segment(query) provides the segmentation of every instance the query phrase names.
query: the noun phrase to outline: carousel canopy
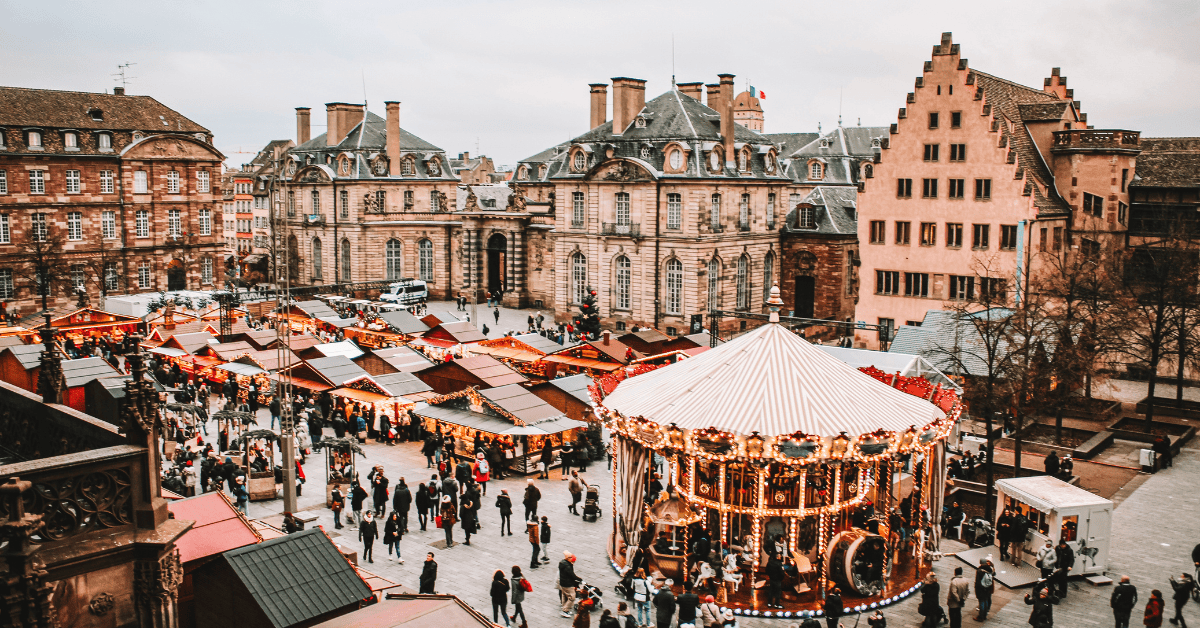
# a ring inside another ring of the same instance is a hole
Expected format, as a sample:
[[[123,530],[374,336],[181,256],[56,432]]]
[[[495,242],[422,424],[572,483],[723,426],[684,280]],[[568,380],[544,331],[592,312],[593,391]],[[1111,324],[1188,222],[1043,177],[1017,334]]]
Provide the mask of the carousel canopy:
[[[931,403],[884,384],[819,349],[777,324],[767,324],[719,347],[683,361],[623,381],[602,405],[627,417],[641,416],[660,425],[675,424],[682,429],[701,429],[711,427],[739,434],[783,435],[798,432],[829,436],[845,431],[851,438],[881,429],[901,432],[914,425],[920,428],[946,415]]]

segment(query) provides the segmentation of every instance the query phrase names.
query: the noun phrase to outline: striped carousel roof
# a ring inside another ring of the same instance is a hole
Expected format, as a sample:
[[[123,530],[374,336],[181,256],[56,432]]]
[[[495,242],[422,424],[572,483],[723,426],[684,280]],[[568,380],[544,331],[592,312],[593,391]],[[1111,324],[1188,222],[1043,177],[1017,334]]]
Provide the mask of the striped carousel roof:
[[[852,438],[881,429],[900,432],[912,426],[922,427],[946,415],[934,404],[891,387],[833,357],[777,324],[767,324],[723,345],[686,360],[625,380],[603,401],[603,405],[628,417],[640,416],[661,425],[675,424],[682,429],[716,428],[733,433],[748,434],[755,431],[764,436],[783,435],[799,431],[810,435],[833,436],[844,431]]]

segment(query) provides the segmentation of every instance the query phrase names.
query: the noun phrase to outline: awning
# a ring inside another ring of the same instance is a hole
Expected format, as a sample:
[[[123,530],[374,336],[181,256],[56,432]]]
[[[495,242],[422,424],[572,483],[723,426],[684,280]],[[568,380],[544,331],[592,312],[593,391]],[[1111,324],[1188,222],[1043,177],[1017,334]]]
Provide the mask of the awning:
[[[546,356],[542,358],[543,361],[560,363],[581,368],[588,368],[610,372],[619,370],[624,367],[622,364],[587,358],[580,358],[572,356],[555,354]]]
[[[149,350],[149,353],[153,353],[171,357],[176,357],[188,355],[186,351],[171,347],[163,347],[159,346]]]
[[[323,382],[318,382],[302,378],[282,376],[275,374],[271,379],[282,382],[289,382],[294,386],[320,392],[328,390],[332,387]]]
[[[378,403],[394,401],[394,398],[378,393],[350,388],[341,388],[329,391],[331,395],[347,398],[370,403]]]
[[[229,362],[215,367],[215,368],[233,373],[238,375],[251,376],[267,372],[259,367],[238,362]]]
[[[417,344],[447,349],[457,347],[460,343],[454,341],[444,340],[436,338],[420,338],[413,341],[411,344]],[[475,347],[471,345],[471,350],[474,351]]]

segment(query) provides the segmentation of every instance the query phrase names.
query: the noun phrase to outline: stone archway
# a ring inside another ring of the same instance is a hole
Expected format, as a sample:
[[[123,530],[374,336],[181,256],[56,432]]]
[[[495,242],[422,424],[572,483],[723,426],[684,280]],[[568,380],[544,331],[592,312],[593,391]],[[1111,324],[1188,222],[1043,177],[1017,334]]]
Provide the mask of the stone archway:
[[[486,248],[487,256],[487,291],[493,294],[501,293],[509,287],[505,285],[506,273],[507,251],[508,242],[505,235],[501,233],[495,233],[488,239]]]
[[[186,273],[184,264],[181,259],[176,258],[171,260],[167,266],[167,291],[186,290]]]

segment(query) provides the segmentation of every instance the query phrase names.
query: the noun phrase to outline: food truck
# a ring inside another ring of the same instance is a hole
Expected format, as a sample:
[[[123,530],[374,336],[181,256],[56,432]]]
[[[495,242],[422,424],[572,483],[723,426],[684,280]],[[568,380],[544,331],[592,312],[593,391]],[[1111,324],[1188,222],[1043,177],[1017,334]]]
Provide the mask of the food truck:
[[[1032,523],[1027,537],[1023,559],[1030,564],[1036,563],[1036,552],[1048,539],[1056,546],[1060,538],[1065,539],[1076,555],[1075,565],[1072,569],[1072,575],[1099,574],[1108,568],[1110,535],[1113,503],[1078,487],[1053,477],[1043,476],[1001,479],[995,482],[998,492],[997,514],[1007,508],[1020,512]]]

